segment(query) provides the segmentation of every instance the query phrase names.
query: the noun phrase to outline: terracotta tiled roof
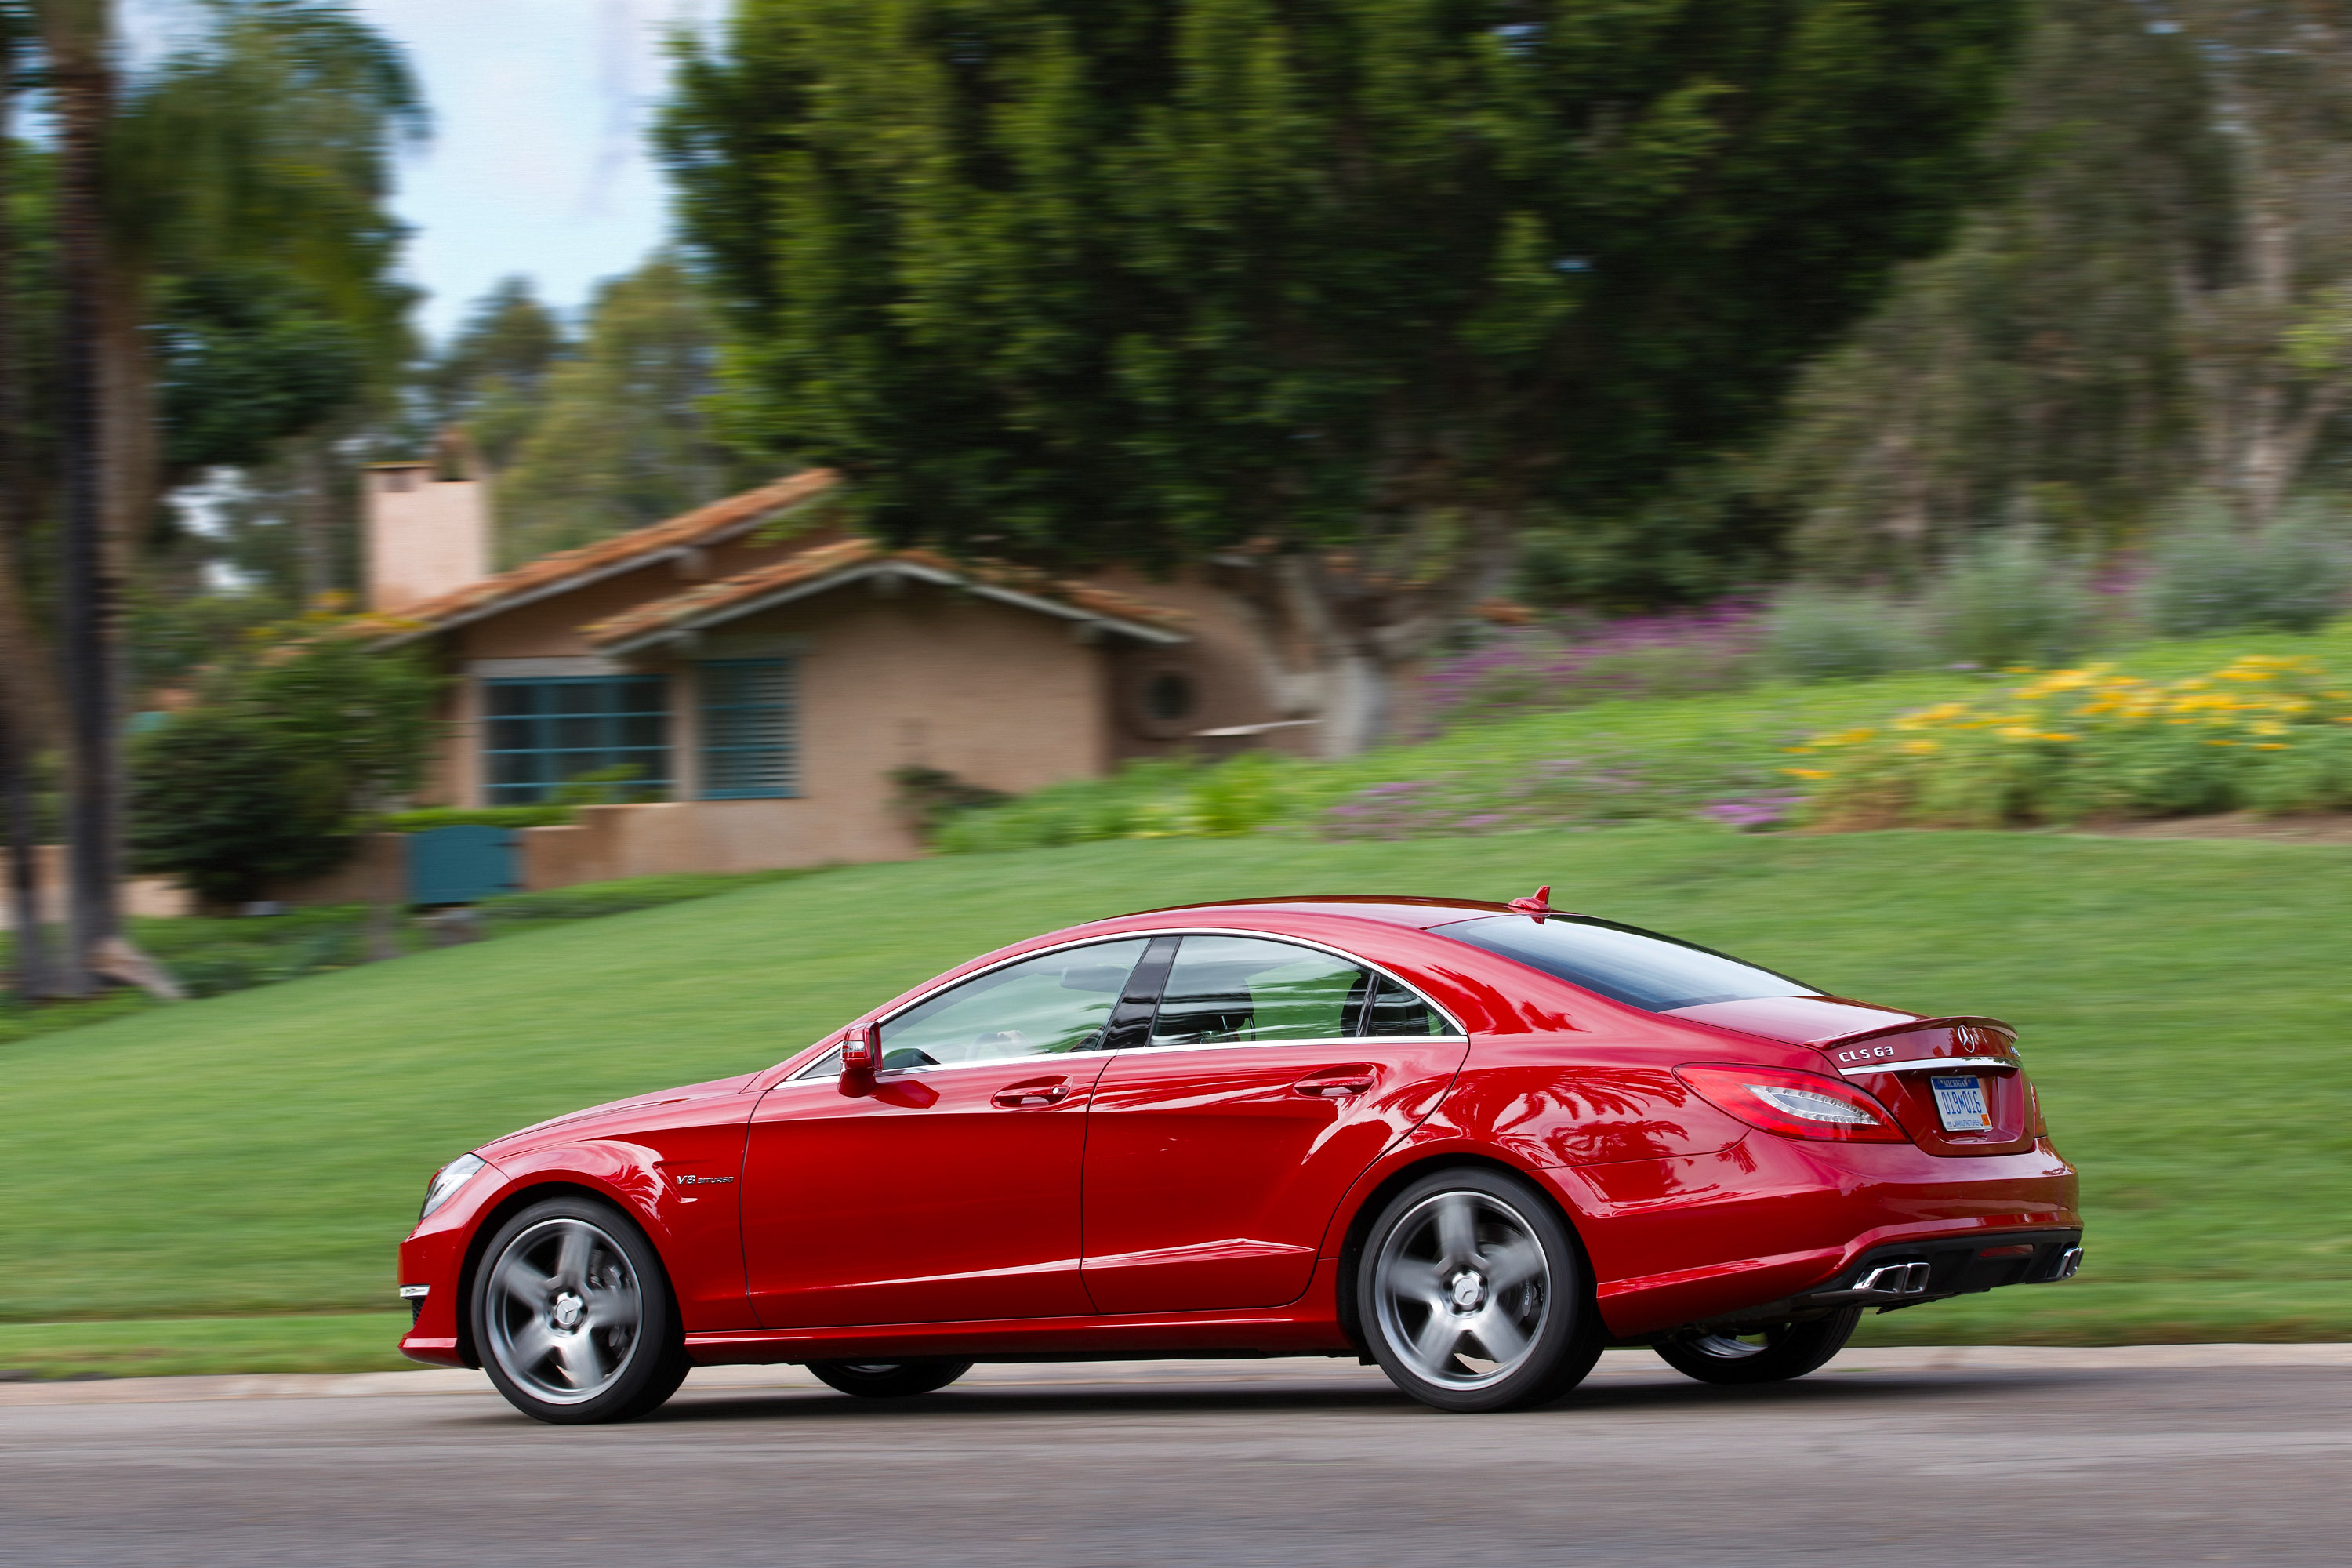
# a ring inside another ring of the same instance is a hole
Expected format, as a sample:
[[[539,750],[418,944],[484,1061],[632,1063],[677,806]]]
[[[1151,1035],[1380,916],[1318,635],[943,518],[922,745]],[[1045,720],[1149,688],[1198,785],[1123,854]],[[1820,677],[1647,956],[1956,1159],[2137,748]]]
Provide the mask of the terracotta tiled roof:
[[[386,628],[395,641],[488,614],[507,605],[561,588],[572,579],[586,579],[627,568],[633,562],[720,540],[776,513],[819,495],[837,484],[835,472],[815,468],[710,504],[664,521],[575,549],[549,554],[513,569],[413,605],[386,619]]]
[[[1000,563],[959,563],[922,550],[890,551],[868,540],[852,539],[818,546],[729,578],[702,584],[640,605],[582,629],[588,643],[609,650],[644,643],[658,634],[721,622],[796,590],[814,592],[829,578],[869,576],[893,567],[919,578],[959,584],[988,596],[1029,604],[1030,607],[1079,620],[1097,620],[1157,640],[1177,640],[1187,617],[1180,612],[1108,590]]]

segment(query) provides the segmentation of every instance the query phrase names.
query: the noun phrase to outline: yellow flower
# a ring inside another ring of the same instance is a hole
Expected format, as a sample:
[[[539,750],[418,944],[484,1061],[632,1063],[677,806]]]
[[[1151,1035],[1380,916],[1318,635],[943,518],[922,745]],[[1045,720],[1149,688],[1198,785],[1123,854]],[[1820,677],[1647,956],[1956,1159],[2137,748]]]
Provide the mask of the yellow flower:
[[[2254,742],[2254,749],[2271,750],[2286,749],[2292,749],[2287,743],[2274,742]]]
[[[2029,741],[2038,738],[2039,732],[2028,725],[2012,723],[2003,727],[2000,731],[2002,738],[2017,741]]]
[[[2071,742],[2080,739],[2076,734],[2053,731],[2041,734],[2038,738],[2046,742]]]
[[[1930,754],[1939,751],[1939,743],[1932,740],[1916,739],[1904,743],[1902,750],[1908,753],[1920,755]]]
[[[1808,780],[1818,780],[1832,777],[1832,773],[1828,770],[1796,768],[1785,768],[1780,771],[1789,775]]]

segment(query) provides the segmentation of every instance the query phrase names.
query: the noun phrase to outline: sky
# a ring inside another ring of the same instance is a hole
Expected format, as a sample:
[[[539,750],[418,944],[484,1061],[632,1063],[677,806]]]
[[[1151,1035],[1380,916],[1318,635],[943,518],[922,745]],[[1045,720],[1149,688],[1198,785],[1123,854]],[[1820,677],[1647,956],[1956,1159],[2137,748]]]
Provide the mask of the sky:
[[[584,304],[596,282],[633,268],[664,237],[668,216],[664,181],[646,154],[646,130],[666,84],[663,35],[671,26],[701,24],[720,13],[720,0],[353,0],[353,8],[407,49],[435,116],[432,142],[404,160],[395,209],[414,231],[405,255],[410,282],[427,291],[418,322],[436,340],[447,334],[473,301],[508,274],[527,275],[548,303],[570,310]],[[151,52],[167,35],[174,0],[126,0],[125,21],[135,55]]]

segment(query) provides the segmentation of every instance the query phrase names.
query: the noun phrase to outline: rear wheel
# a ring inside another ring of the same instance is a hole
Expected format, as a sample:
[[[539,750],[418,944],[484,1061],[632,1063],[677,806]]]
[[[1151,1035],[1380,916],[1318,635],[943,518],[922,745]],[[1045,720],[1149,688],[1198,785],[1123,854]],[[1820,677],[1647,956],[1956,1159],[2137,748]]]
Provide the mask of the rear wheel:
[[[1822,1367],[1843,1348],[1858,1323],[1863,1310],[1855,1306],[1805,1322],[1779,1324],[1755,1332],[1692,1334],[1656,1344],[1655,1351],[1671,1366],[1696,1380],[1724,1385],[1753,1384],[1796,1379]]]
[[[484,1253],[469,1302],[474,1339],[484,1370],[509,1402],[535,1419],[556,1424],[588,1424],[632,1419],[652,1412],[676,1392],[689,1367],[659,1257],[640,1231],[611,1205],[587,1199],[560,1196],[528,1207],[501,1225]]]
[[[939,1359],[919,1359],[895,1362],[826,1361],[808,1363],[808,1370],[824,1383],[841,1392],[863,1398],[898,1398],[924,1394],[949,1385],[971,1369],[973,1362]]]
[[[1399,1388],[1435,1408],[1460,1412],[1498,1411],[1540,1405],[1562,1395],[1589,1372],[1605,1342],[1580,1254],[1566,1225],[1536,1190],[1515,1176],[1477,1167],[1437,1172],[1408,1186],[1386,1205],[1368,1235],[1357,1282],[1358,1319],[1373,1356]]]

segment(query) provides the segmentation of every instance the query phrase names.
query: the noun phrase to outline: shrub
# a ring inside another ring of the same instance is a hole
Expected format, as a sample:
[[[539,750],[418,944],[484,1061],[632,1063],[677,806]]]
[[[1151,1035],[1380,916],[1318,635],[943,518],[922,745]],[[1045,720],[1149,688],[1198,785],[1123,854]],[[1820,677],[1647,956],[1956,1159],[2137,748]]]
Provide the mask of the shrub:
[[[1786,770],[1811,786],[1811,817],[1820,826],[1850,828],[1898,825],[1979,827],[2113,817],[2154,817],[2245,809],[2276,812],[2352,806],[2352,694],[2311,658],[2249,656],[2209,675],[2163,684],[2124,676],[2105,666],[2054,671],[1982,701],[1947,703],[1905,715],[1885,729],[1856,729],[1817,738],[1799,748],[1805,764]]]
[[[656,908],[756,885],[808,876],[820,868],[737,873],[675,873],[491,897],[479,904],[480,921],[492,933],[545,922],[576,921]]]
[[[355,829],[381,802],[411,787],[423,768],[432,731],[431,706],[441,681],[414,655],[375,652],[350,618],[322,614],[255,630],[231,656],[202,673],[195,704],[142,734],[133,746],[130,836],[137,869],[177,876],[203,899],[233,902],[259,898],[272,883],[320,875],[349,857]]]
[[[958,813],[1003,805],[1012,798],[1008,794],[971,783],[950,772],[909,763],[893,770],[888,775],[894,786],[894,806],[918,837],[927,842],[935,837],[943,822]]]
[[[203,900],[234,904],[260,897],[271,884],[320,876],[342,862],[351,852],[347,804],[338,773],[291,744],[265,719],[234,709],[201,709],[174,717],[137,742],[131,807],[133,861],[140,870],[173,874]]]
[[[375,820],[377,830],[392,832],[421,832],[454,826],[482,826],[512,828],[568,825],[576,819],[576,807],[556,805],[541,805],[470,808],[450,807],[426,807],[388,814]]]
[[[1440,724],[1504,717],[1540,710],[1570,708],[1605,700],[1691,696],[1745,688],[1755,681],[1761,629],[1755,608],[1744,601],[1727,601],[1706,609],[1622,619],[1567,636],[1556,631],[1514,631],[1498,636],[1483,647],[1436,663],[1423,679],[1423,698]]]
[[[2181,511],[2153,552],[2153,571],[2146,591],[2147,615],[2158,631],[2184,637],[2253,626],[2309,632],[2327,623],[2342,609],[2347,584],[2347,563],[2340,534],[2324,506],[2307,500],[2289,508],[2269,529],[2252,533],[2233,527],[2226,510],[2212,502],[2196,503]]]
[[[1945,661],[1990,669],[2052,667],[2075,658],[2091,645],[2097,623],[2096,600],[2079,564],[2046,552],[2029,533],[2012,532],[1979,541],[1934,581],[1928,596],[1935,641]]]
[[[1765,617],[1764,648],[1767,660],[1779,674],[1803,682],[1864,679],[1927,666],[1935,660],[1933,651],[1919,627],[1917,613],[1891,596],[1865,591],[1801,585],[1783,594]]]

